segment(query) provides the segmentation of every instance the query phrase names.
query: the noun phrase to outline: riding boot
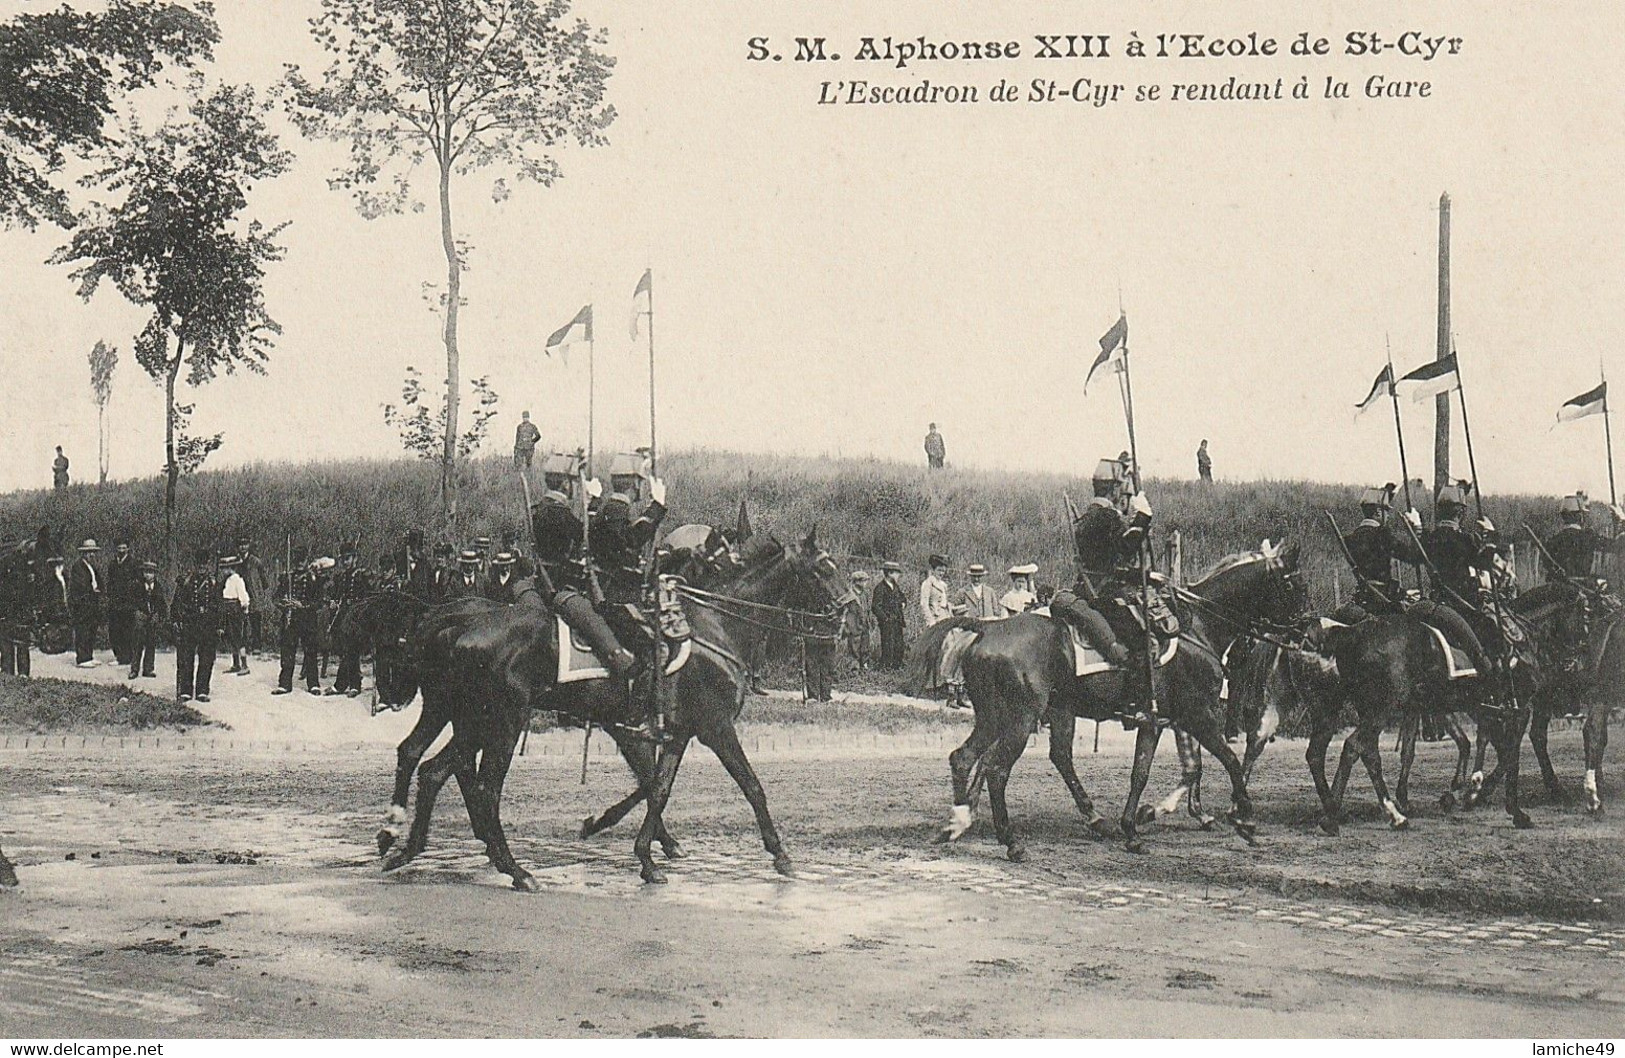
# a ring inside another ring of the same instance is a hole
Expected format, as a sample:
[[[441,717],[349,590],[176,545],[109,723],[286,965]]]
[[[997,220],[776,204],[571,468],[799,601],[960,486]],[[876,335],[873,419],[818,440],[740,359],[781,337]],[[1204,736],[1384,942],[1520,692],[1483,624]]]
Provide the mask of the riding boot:
[[[627,681],[635,679],[642,667],[641,659],[623,647],[607,623],[583,594],[564,588],[554,595],[553,606],[569,627],[578,632],[584,637],[615,678]]]

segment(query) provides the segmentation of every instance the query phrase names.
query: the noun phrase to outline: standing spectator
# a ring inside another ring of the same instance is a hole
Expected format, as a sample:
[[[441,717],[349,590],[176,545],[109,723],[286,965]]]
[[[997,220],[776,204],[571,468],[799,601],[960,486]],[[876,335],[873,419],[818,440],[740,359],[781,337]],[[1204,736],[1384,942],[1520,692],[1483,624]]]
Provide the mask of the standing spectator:
[[[130,665],[130,646],[137,592],[141,584],[141,569],[134,559],[127,540],[115,540],[114,556],[107,569],[107,628],[108,638],[117,663],[121,666]]]
[[[872,593],[870,610],[877,623],[880,641],[880,656],[879,667],[883,669],[897,669],[902,667],[904,658],[905,594],[901,584],[901,568],[896,562],[886,562],[883,566],[883,577]]]
[[[262,654],[267,650],[275,616],[274,593],[271,571],[256,552],[251,539],[244,535],[238,537],[236,553],[241,560],[240,571],[249,597],[249,609],[245,624],[245,646],[247,650]]]
[[[92,538],[84,541],[78,549],[79,557],[72,568],[69,578],[68,608],[73,630],[73,639],[77,666],[81,668],[93,668],[97,666],[93,654],[104,598],[102,579],[93,562],[100,549],[96,541]]]
[[[169,608],[162,589],[157,583],[157,563],[145,560],[142,564],[140,579],[132,598],[132,624],[129,643],[129,679],[144,678],[155,678],[154,662],[158,628],[168,620]]]
[[[309,694],[318,696],[323,693],[320,685],[318,629],[320,613],[324,604],[324,584],[318,570],[321,559],[310,562],[297,572],[290,571],[284,574],[285,582],[278,585],[279,607],[283,612],[283,624],[279,638],[280,666],[278,684],[272,695],[291,694],[296,660],[302,646],[304,652],[301,674]],[[306,549],[300,548],[293,551],[292,560],[296,566],[305,563]]]
[[[55,457],[52,464],[54,490],[59,492],[65,490],[69,483],[69,470],[70,464],[68,459],[65,455],[62,446],[58,445],[55,449]]]
[[[827,703],[832,700],[834,666],[837,644],[831,639],[814,638],[803,640],[803,659],[805,695],[807,700]]]
[[[1004,616],[1001,605],[993,589],[985,583],[986,577],[986,567],[980,563],[973,563],[967,568],[970,584],[961,592],[959,609],[967,616],[985,620],[997,620]]]
[[[248,617],[252,599],[241,571],[241,557],[236,555],[226,555],[220,561],[221,573],[220,607],[225,640],[232,654],[232,662],[227,674],[248,675],[247,652]]]
[[[514,466],[525,469],[531,468],[535,450],[540,438],[540,431],[530,419],[530,411],[522,411],[522,419],[516,430],[514,449]]]
[[[344,547],[341,553],[340,568],[335,574],[331,584],[333,601],[339,606],[353,605],[374,588],[368,571],[359,564],[359,545],[353,543]],[[362,689],[361,656],[363,645],[360,639],[352,638],[336,644],[339,659],[335,682],[327,693],[331,695],[343,694],[352,698],[358,697]]]
[[[955,607],[951,604],[947,581],[948,559],[942,555],[932,554],[928,560],[929,572],[919,589],[919,606],[924,629],[955,615]]]
[[[870,576],[864,569],[852,572],[851,578],[856,599],[842,614],[842,634],[848,649],[860,672],[869,670],[872,662],[872,645],[871,638],[874,619],[871,609]]]
[[[211,680],[221,629],[221,594],[212,552],[207,548],[196,551],[194,571],[178,578],[171,609],[176,648],[176,692],[178,701],[185,702],[195,697],[200,703],[209,701]]]
[[[1036,595],[1033,589],[1033,579],[1038,571],[1037,565],[1030,563],[1011,567],[1007,572],[1012,586],[999,601],[1006,617],[1034,609],[1038,604]]]
[[[931,422],[923,444],[928,460],[928,468],[935,470],[943,469],[945,465],[945,445],[942,435],[938,432],[937,423]]]
[[[1202,439],[1196,454],[1197,467],[1200,480],[1206,483],[1212,483],[1212,462],[1208,450],[1208,439]]]

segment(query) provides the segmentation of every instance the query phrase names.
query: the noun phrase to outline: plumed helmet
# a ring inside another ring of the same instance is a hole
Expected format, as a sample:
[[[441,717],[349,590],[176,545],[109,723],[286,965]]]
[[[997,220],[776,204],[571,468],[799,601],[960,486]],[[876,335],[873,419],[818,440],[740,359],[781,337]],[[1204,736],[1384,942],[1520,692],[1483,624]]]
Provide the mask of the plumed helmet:
[[[1101,459],[1097,464],[1092,477],[1093,484],[1097,486],[1106,485],[1116,485],[1121,483],[1123,479],[1123,464],[1114,459]]]
[[[1446,485],[1439,490],[1435,503],[1437,508],[1447,508],[1460,509],[1465,506],[1466,497],[1463,489],[1457,485]]]
[[[1576,521],[1586,512],[1587,506],[1584,498],[1579,493],[1562,497],[1559,504],[1559,514],[1569,521]]]
[[[1361,494],[1359,504],[1362,509],[1374,507],[1386,510],[1391,508],[1396,486],[1391,482],[1382,487],[1373,487],[1365,489]]]

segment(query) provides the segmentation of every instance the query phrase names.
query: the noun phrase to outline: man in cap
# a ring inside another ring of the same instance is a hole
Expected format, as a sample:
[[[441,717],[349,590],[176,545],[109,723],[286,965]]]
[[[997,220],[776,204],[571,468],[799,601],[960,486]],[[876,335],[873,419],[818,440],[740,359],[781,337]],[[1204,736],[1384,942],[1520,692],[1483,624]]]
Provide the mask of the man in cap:
[[[843,611],[841,631],[849,652],[855,661],[860,672],[869,670],[872,662],[872,629],[875,621],[871,610],[870,575],[867,571],[858,569],[850,575],[856,601]]]
[[[275,592],[271,572],[247,535],[239,535],[236,544],[236,553],[241,561],[240,568],[249,599],[249,609],[246,621],[245,641],[247,649],[263,654],[267,650],[275,613]]]
[[[1594,582],[1594,561],[1598,554],[1625,554],[1625,537],[1605,538],[1587,523],[1588,505],[1583,494],[1562,497],[1559,507],[1560,527],[1544,540],[1544,550],[1550,558],[1547,564],[1547,579],[1573,582],[1590,587]],[[1619,514],[1611,507],[1610,514],[1618,522]]]
[[[309,694],[321,695],[319,660],[319,618],[325,603],[325,583],[319,568],[322,559],[307,560],[308,551],[302,547],[293,550],[292,557],[297,569],[285,575],[285,582],[279,585],[279,607],[283,612],[283,628],[279,640],[280,663],[278,685],[271,693],[279,695],[291,693],[296,662],[303,648],[303,662],[300,673]]]
[[[141,565],[140,580],[133,596],[132,624],[129,651],[129,679],[156,677],[154,666],[158,629],[169,621],[169,606],[162,587],[157,582],[158,565],[152,561],[143,561]]]
[[[241,572],[241,558],[233,553],[220,558],[220,614],[225,643],[232,655],[232,664],[228,670],[228,674],[243,675],[250,674],[246,658],[248,618],[251,602],[246,582]]]
[[[195,697],[200,703],[209,701],[212,672],[222,627],[222,597],[212,552],[206,548],[196,550],[194,568],[177,579],[171,610],[176,647],[177,682],[176,689],[178,701],[185,702]]]
[[[52,466],[54,490],[58,492],[65,491],[69,484],[69,475],[70,463],[63,450],[63,446],[57,445],[55,449],[55,455]]]
[[[117,663],[122,666],[129,664],[130,640],[134,617],[134,595],[141,582],[140,568],[133,556],[127,540],[118,538],[115,542],[113,558],[107,567],[107,630],[109,642]]]
[[[93,561],[100,549],[95,539],[85,539],[78,549],[78,556],[69,573],[69,610],[72,623],[76,665],[81,668],[94,668],[98,664],[94,659],[93,654],[104,598],[102,577]]]
[[[1200,443],[1196,453],[1196,462],[1200,481],[1207,484],[1211,484],[1213,480],[1212,471],[1212,461],[1208,449],[1208,440],[1204,438]]]
[[[931,554],[928,560],[928,576],[922,581],[919,591],[919,608],[922,619],[922,627],[926,628],[956,615],[956,610],[950,600],[950,594],[947,582],[948,558],[939,554]]]
[[[526,469],[531,467],[537,444],[540,439],[540,431],[531,420],[529,410],[522,412],[521,421],[516,428],[514,448],[514,466]]]
[[[456,569],[446,587],[445,599],[450,600],[484,595],[484,580],[480,571],[481,561],[480,552],[474,548],[468,548],[458,553]]]
[[[945,444],[942,436],[938,431],[936,423],[931,422],[928,427],[928,432],[924,441],[924,448],[928,461],[928,469],[939,470],[945,468]]]
[[[995,592],[986,582],[986,567],[981,563],[973,563],[966,569],[970,584],[961,592],[958,609],[966,616],[984,620],[995,620],[1003,617],[1003,611]]]
[[[1120,667],[1128,677],[1127,692],[1136,709],[1135,719],[1147,721],[1150,689],[1146,684],[1146,669],[1119,639],[1104,614],[1104,607],[1124,585],[1130,582],[1141,558],[1142,547],[1151,522],[1151,509],[1142,496],[1134,493],[1128,504],[1133,518],[1126,517],[1118,505],[1122,501],[1124,478],[1119,461],[1104,459],[1098,462],[1092,481],[1094,496],[1075,521],[1073,531],[1078,573],[1072,589],[1057,591],[1050,604],[1052,613],[1077,628],[1086,642],[1107,660]]]
[[[353,540],[342,549],[339,565],[332,582],[332,596],[337,606],[352,605],[374,589],[370,572],[359,563],[359,543]],[[339,651],[338,667],[334,683],[327,693],[331,695],[343,694],[352,698],[358,697],[362,689],[361,661],[362,643],[358,638],[337,644]]]
[[[1354,623],[1373,615],[1400,613],[1403,591],[1395,570],[1395,562],[1421,562],[1422,556],[1413,536],[1421,531],[1420,515],[1409,509],[1401,517],[1412,527],[1408,533],[1402,524],[1389,522],[1389,514],[1397,487],[1391,483],[1380,487],[1366,488],[1360,498],[1361,522],[1343,538],[1355,571],[1357,584],[1354,599],[1337,612],[1337,620]]]
[[[904,640],[905,632],[906,596],[901,583],[901,567],[897,562],[889,561],[882,565],[883,574],[871,597],[870,608],[878,627],[880,642],[879,668],[891,670],[901,668],[904,662],[905,646]]]
[[[1037,597],[1034,591],[1033,580],[1039,570],[1036,564],[1028,563],[1012,566],[1006,571],[1011,585],[1000,600],[1000,605],[1005,617],[1029,611],[1037,607]]]

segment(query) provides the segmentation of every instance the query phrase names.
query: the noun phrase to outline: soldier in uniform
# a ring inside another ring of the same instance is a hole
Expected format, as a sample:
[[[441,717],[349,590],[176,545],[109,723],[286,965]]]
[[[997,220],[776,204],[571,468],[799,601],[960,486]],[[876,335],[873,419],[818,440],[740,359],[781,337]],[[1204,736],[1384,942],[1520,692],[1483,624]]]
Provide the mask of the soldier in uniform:
[[[279,695],[291,693],[295,666],[301,646],[303,650],[302,676],[309,694],[321,696],[318,655],[320,650],[318,639],[320,613],[325,603],[325,584],[318,568],[319,559],[305,562],[307,552],[301,547],[294,552],[293,561],[303,568],[284,574],[284,581],[279,586],[278,604],[283,613],[283,625],[279,641],[280,665],[278,685],[271,693]]]
[[[1050,604],[1052,613],[1077,628],[1087,643],[1109,661],[1122,668],[1128,677],[1128,692],[1137,709],[1135,719],[1150,719],[1145,704],[1149,698],[1145,668],[1118,639],[1102,609],[1129,580],[1129,574],[1138,567],[1143,543],[1151,521],[1151,508],[1137,492],[1128,501],[1132,519],[1119,510],[1124,481],[1120,462],[1106,459],[1099,462],[1091,482],[1095,495],[1078,517],[1073,527],[1078,574],[1072,589],[1057,591]]]
[[[339,607],[356,602],[374,589],[371,573],[359,563],[359,546],[353,542],[342,550],[339,567],[332,580],[332,599]],[[361,663],[362,643],[358,640],[337,644],[340,651],[335,682],[327,693],[331,695],[343,694],[352,698],[358,697],[362,689]]]
[[[480,570],[481,564],[480,551],[470,548],[459,552],[457,560],[457,568],[452,574],[445,588],[444,601],[471,597],[480,597],[484,595],[484,579]]]
[[[200,703],[209,701],[211,677],[222,626],[221,595],[212,552],[206,548],[196,551],[194,570],[178,578],[171,609],[176,647],[177,682],[177,699],[183,703],[195,697]]]
[[[1488,571],[1492,550],[1474,524],[1464,518],[1466,493],[1462,486],[1448,485],[1440,489],[1435,504],[1435,525],[1427,531],[1423,544],[1434,571],[1434,598],[1417,606],[1412,612],[1445,632],[1450,639],[1466,651],[1475,669],[1487,676],[1496,670],[1484,643],[1501,644],[1501,635],[1494,618],[1482,609],[1480,571]]]
[[[1562,498],[1559,509],[1560,527],[1544,540],[1544,549],[1549,558],[1546,571],[1547,580],[1565,580],[1589,586],[1595,581],[1593,573],[1595,556],[1599,554],[1625,554],[1625,536],[1608,540],[1586,523],[1588,507],[1583,496],[1576,494]]]
[[[128,679],[156,678],[154,665],[158,628],[169,621],[169,606],[162,588],[157,582],[158,565],[151,560],[141,563],[140,581],[132,597],[133,606]]]
[[[1353,624],[1372,615],[1400,613],[1403,591],[1395,572],[1395,562],[1421,562],[1422,556],[1411,534],[1388,519],[1396,489],[1396,485],[1388,484],[1380,488],[1368,488],[1361,494],[1360,505],[1362,521],[1343,538],[1356,573],[1357,585],[1354,599],[1337,612],[1336,619]],[[1420,516],[1412,509],[1401,515],[1418,535],[1421,530]]]
[[[69,574],[68,606],[72,624],[76,665],[81,668],[94,668],[97,664],[93,654],[104,598],[103,580],[93,561],[100,549],[95,539],[86,539],[78,549],[79,556]]]
[[[532,509],[532,531],[537,561],[555,588],[584,588],[580,566],[576,560],[583,536],[583,523],[572,509],[567,494],[551,487]]]
[[[644,590],[644,550],[654,539],[667,512],[665,503],[666,487],[659,478],[649,478],[650,501],[636,518],[632,517],[630,496],[621,492],[613,493],[592,515],[590,538],[591,559],[598,574],[605,602],[624,611],[636,609],[642,601]],[[637,677],[642,667],[642,659],[619,643],[610,660],[604,659],[617,678],[631,680]],[[663,719],[655,694],[649,694],[647,701],[650,713],[647,732],[640,727],[630,728],[635,733],[645,733],[658,741],[665,739]],[[601,495],[601,486],[595,481],[588,481],[589,494],[596,492]]]

